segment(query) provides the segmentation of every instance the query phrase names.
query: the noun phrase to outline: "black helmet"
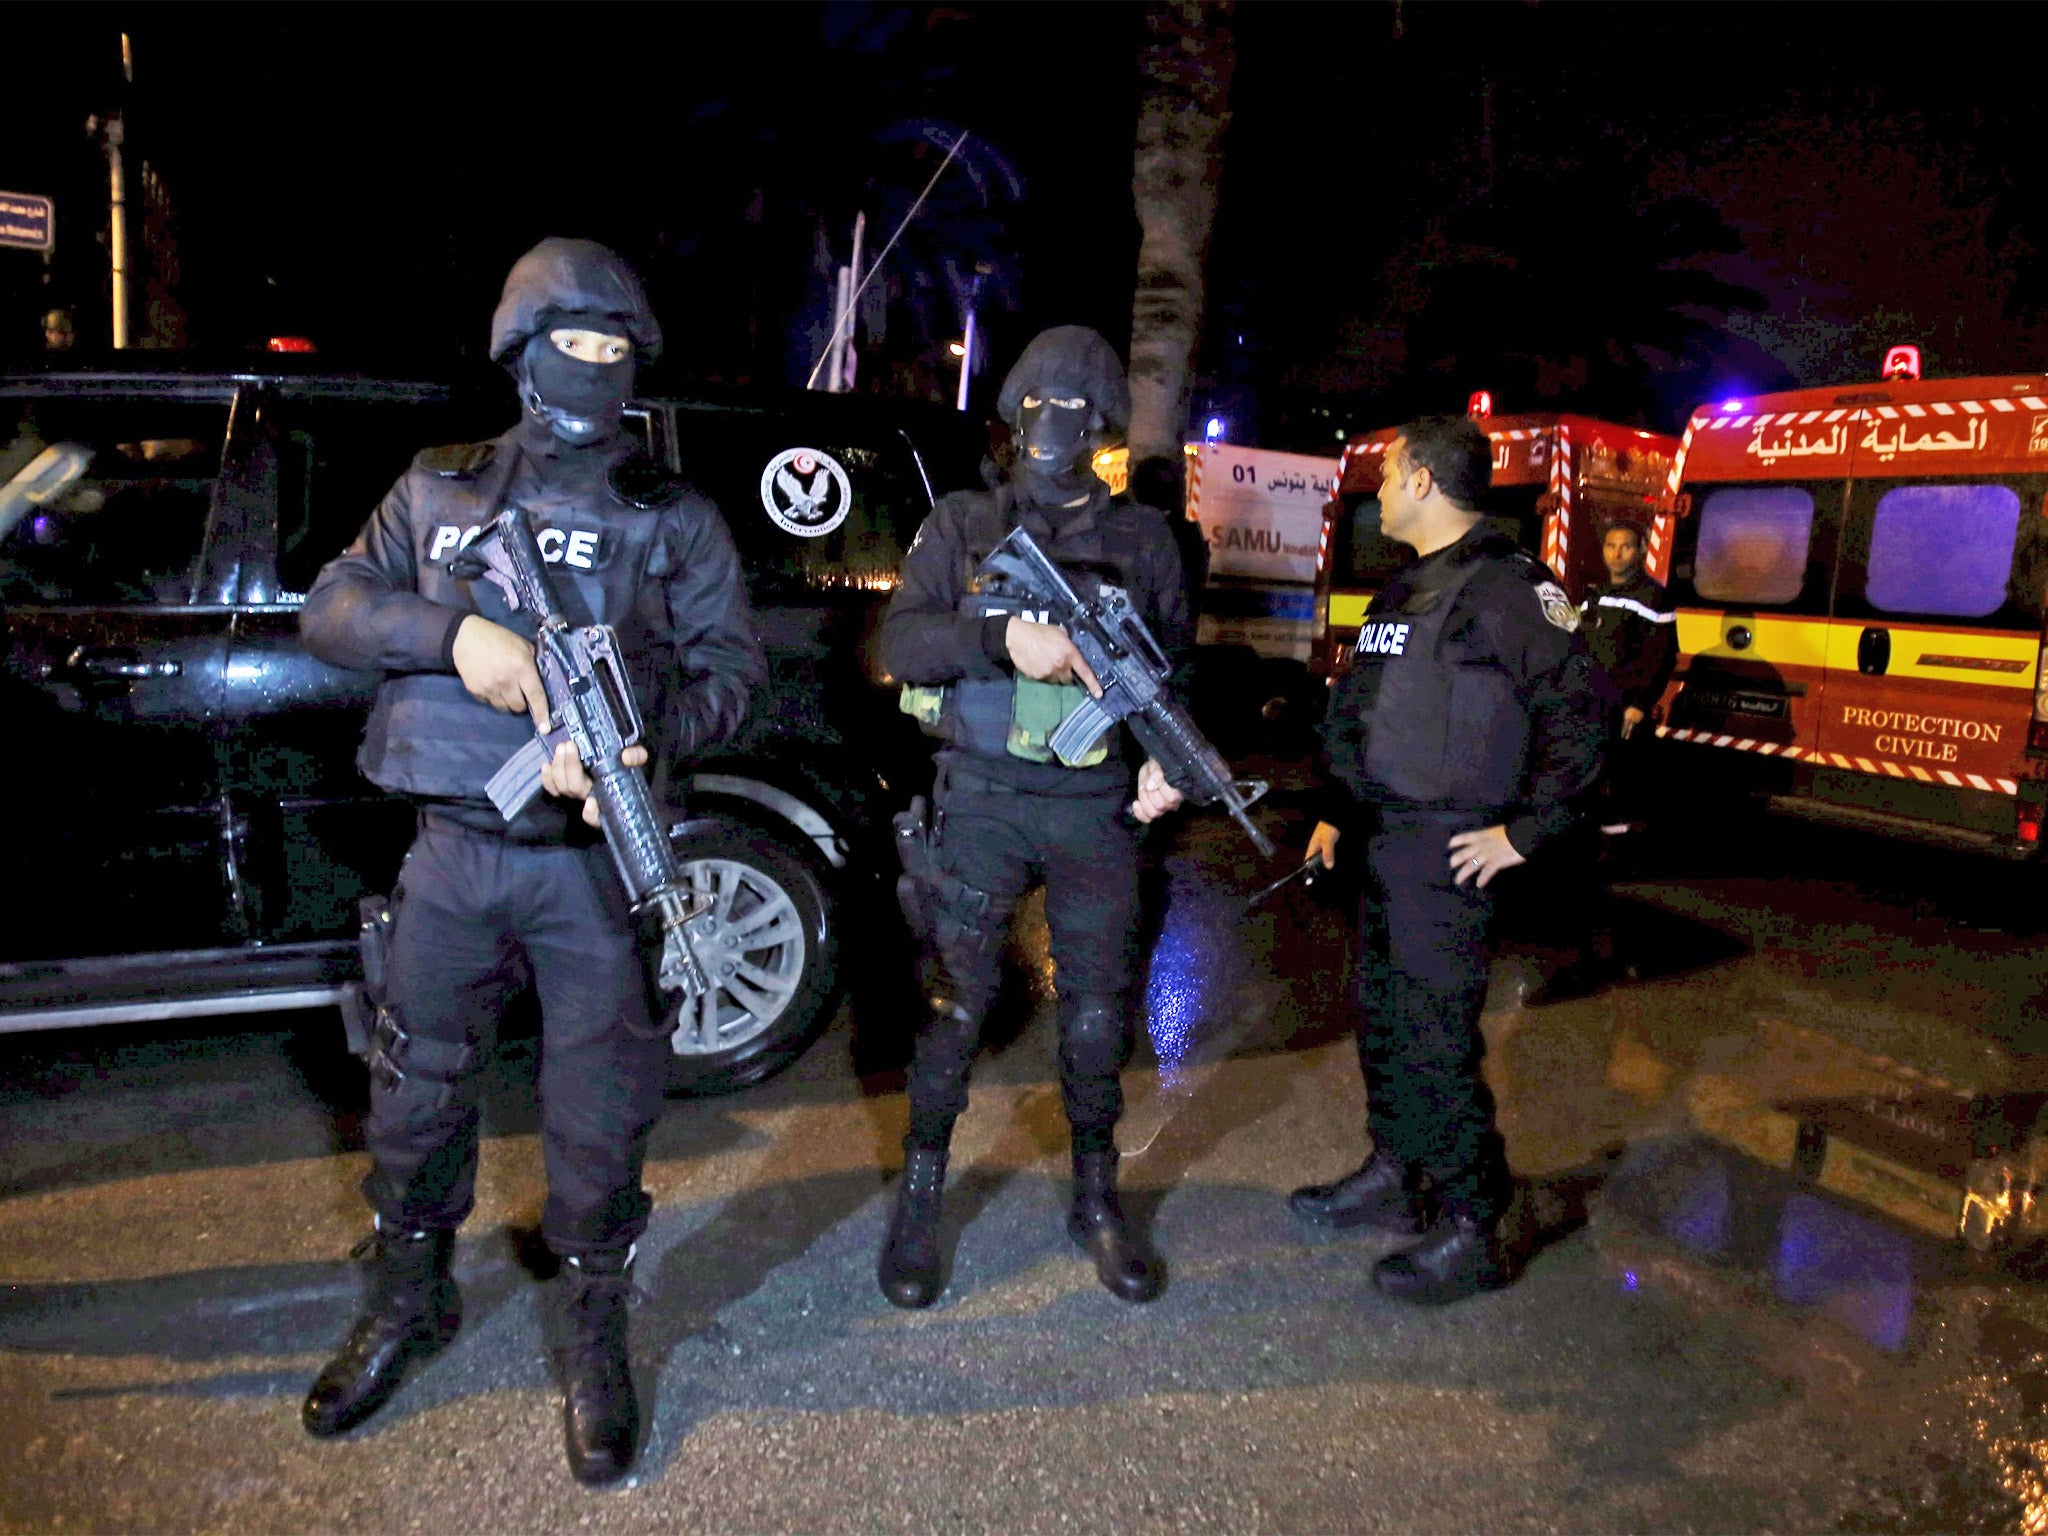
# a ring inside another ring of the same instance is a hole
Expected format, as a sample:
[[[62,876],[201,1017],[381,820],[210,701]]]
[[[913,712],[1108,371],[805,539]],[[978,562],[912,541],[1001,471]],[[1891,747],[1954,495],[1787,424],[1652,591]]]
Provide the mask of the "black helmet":
[[[594,241],[549,237],[521,257],[509,273],[491,324],[489,356],[502,364],[516,357],[528,340],[565,315],[604,316],[615,321],[643,360],[658,357],[663,339],[638,278],[616,254]]]
[[[1122,363],[1110,345],[1094,330],[1079,326],[1058,326],[1042,332],[1025,349],[1004,380],[998,399],[999,418],[1014,425],[1025,394],[1042,394],[1054,388],[1068,388],[1088,398],[1109,434],[1120,439],[1128,430],[1131,410],[1130,396]]]

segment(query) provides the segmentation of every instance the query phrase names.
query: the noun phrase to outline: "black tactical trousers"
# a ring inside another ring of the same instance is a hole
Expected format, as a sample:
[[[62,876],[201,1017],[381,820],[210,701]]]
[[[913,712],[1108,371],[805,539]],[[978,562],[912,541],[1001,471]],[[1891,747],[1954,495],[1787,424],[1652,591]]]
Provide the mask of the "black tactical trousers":
[[[1453,833],[1476,827],[1475,817],[1425,817],[1384,824],[1368,841],[1358,969],[1359,1046],[1375,1148],[1428,1175],[1443,1206],[1489,1222],[1503,1213],[1511,1189],[1503,1142],[1495,1126],[1495,1105],[1480,1068],[1485,1046],[1479,1027],[1488,981],[1487,931],[1493,900],[1473,882],[1454,886],[1446,843]]]
[[[388,1003],[402,1039],[385,1029],[373,1060],[368,1144],[374,1161],[363,1192],[387,1229],[453,1229],[472,1208],[478,1149],[477,1073],[490,1049],[503,1004],[529,979],[537,989],[543,1023],[538,1090],[542,1150],[548,1185],[541,1234],[560,1256],[621,1252],[643,1232],[651,1206],[641,1184],[646,1142],[663,1104],[668,1042],[638,1038],[627,1026],[649,1027],[644,979],[623,892],[604,846],[525,845],[437,822],[430,811],[402,868],[394,906],[387,976]]]
[[[945,813],[936,855],[942,868],[987,899],[985,910],[958,914],[942,924],[940,942],[946,1007],[934,1011],[920,1031],[909,1076],[909,1148],[943,1148],[968,1100],[968,1081],[984,1018],[997,990],[1004,928],[1018,901],[1036,884],[1043,883],[1059,1010],[1059,1061],[1064,1107],[1079,1151],[1108,1151],[1123,1105],[1119,1075],[1132,1049],[1131,987],[1135,971],[1140,879],[1139,832],[1122,813],[1127,797],[1066,797],[1010,792],[955,769],[938,793],[938,809]]]

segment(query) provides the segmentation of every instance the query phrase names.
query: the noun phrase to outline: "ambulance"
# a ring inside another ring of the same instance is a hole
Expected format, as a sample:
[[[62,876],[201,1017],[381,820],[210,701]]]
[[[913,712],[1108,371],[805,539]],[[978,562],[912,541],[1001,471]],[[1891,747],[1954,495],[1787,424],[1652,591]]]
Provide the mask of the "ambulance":
[[[1323,506],[1334,482],[1338,459],[1212,442],[1186,443],[1184,518],[1198,525],[1208,552],[1197,639],[1201,646],[1237,645],[1265,660],[1307,663],[1318,622],[1314,595]],[[1093,470],[1115,493],[1122,494],[1129,485],[1128,449],[1119,446],[1096,453]]]
[[[1178,533],[1200,532],[1207,572],[1199,597],[1191,703],[1205,729],[1228,751],[1293,750],[1306,744],[1300,734],[1321,718],[1324,702],[1321,684],[1310,672],[1309,659],[1322,625],[1315,583],[1324,509],[1339,459],[1205,441],[1185,444],[1185,498]],[[1128,449],[1118,447],[1097,452],[1093,468],[1115,493],[1129,486]]]
[[[1607,578],[1600,547],[1605,528],[1626,520],[1645,536],[1645,571],[1661,582],[1668,573],[1672,545],[1671,480],[1679,445],[1678,438],[1565,412],[1493,416],[1491,396],[1482,390],[1471,397],[1467,411],[1487,432],[1493,447],[1492,487],[1486,512],[1556,573],[1575,603]],[[1317,624],[1310,669],[1327,682],[1347,670],[1360,622],[1372,595],[1390,574],[1414,558],[1412,550],[1385,538],[1379,531],[1379,493],[1384,455],[1400,431],[1393,426],[1354,437],[1344,450],[1331,497],[1324,505],[1315,590]]]
[[[1691,416],[1671,474],[1676,531],[1668,556],[1682,661],[1664,698],[1658,736],[1693,755],[1685,764],[1712,779],[1763,791],[1775,810],[1986,852],[2026,858],[2039,852],[2048,748],[2048,696],[2039,692],[2048,565],[2048,376],[1922,380],[1917,349],[1899,346],[1887,357],[1881,382],[1726,400]]]

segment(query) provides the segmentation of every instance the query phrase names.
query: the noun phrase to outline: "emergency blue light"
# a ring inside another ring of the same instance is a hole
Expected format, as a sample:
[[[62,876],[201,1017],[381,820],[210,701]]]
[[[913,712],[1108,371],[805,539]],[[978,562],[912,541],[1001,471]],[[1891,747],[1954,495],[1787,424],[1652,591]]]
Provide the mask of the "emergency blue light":
[[[1205,438],[1212,441],[1219,440],[1224,436],[1226,424],[1222,417],[1210,417],[1206,423],[1204,433]]]
[[[1731,399],[1722,402],[1719,408],[1722,413],[1732,413],[1741,411],[1743,401],[1739,399]]]

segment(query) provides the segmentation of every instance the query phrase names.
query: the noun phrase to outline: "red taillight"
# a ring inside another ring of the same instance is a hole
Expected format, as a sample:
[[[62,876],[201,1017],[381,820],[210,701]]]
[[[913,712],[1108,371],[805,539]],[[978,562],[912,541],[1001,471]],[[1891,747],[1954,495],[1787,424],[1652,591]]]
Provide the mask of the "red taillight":
[[[280,353],[310,354],[316,352],[315,344],[308,338],[297,336],[275,336],[268,339],[266,347],[269,352]]]
[[[2041,826],[2039,814],[2023,808],[2016,825],[2017,838],[2023,843],[2034,844],[2039,842]]]

